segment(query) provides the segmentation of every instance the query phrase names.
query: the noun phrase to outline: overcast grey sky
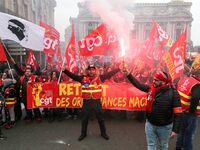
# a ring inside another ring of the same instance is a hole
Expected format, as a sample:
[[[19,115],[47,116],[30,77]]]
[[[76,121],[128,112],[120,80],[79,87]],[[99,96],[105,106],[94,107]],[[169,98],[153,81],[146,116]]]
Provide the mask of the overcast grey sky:
[[[56,0],[57,4],[57,6],[55,9],[55,25],[56,29],[60,32],[61,36],[61,40],[64,40],[64,32],[67,26],[68,27],[69,25],[69,20],[70,16],[72,17],[76,17],[78,14],[78,8],[77,3],[82,1],[84,0]],[[200,45],[200,28],[199,30],[200,24],[200,0],[186,0],[184,1],[189,1],[193,3],[191,10],[191,11],[193,15],[192,29],[191,38],[193,40],[194,44],[194,46],[196,45]],[[168,2],[171,0],[137,0],[137,2]]]

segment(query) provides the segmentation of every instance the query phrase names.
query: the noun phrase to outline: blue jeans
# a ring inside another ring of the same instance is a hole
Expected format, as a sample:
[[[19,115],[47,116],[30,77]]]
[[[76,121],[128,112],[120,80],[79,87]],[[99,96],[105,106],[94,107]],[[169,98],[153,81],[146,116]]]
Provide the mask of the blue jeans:
[[[162,150],[167,150],[168,148],[168,144],[172,129],[172,124],[171,124],[164,126],[156,126],[151,124],[150,122],[146,121],[145,128],[146,138],[147,142],[147,146],[148,150],[156,150],[157,144],[158,141],[159,143],[159,149]]]
[[[183,120],[182,122],[180,131],[178,135],[176,145],[176,149],[178,150],[182,148],[185,150],[192,150],[192,142],[194,138],[195,133],[197,128],[198,121],[198,117],[195,115],[188,113],[183,113]]]

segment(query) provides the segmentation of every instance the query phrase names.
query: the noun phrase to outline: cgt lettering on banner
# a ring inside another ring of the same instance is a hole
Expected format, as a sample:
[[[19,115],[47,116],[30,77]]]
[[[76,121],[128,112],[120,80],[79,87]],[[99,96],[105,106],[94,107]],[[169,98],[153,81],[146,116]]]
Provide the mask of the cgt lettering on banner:
[[[40,101],[43,106],[48,106],[53,104],[52,97],[48,97],[50,98],[41,98]]]
[[[70,95],[79,96],[80,94],[80,83],[60,83],[59,86],[59,96],[67,96],[65,95],[70,96]]]

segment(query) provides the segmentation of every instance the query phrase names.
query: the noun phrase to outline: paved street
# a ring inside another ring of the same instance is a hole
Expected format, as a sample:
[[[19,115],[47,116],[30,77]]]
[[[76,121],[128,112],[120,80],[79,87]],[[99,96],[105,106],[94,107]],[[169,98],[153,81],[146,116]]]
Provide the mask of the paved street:
[[[0,150],[146,150],[146,144],[144,130],[144,123],[139,122],[132,119],[131,120],[114,118],[106,118],[106,124],[110,140],[107,141],[101,138],[98,126],[97,120],[90,121],[88,128],[88,134],[87,138],[80,142],[77,139],[80,134],[80,119],[76,120],[64,120],[61,122],[56,121],[52,123],[48,123],[46,120],[41,123],[34,122],[30,124],[27,124],[23,121],[19,121],[14,128],[9,130],[3,129],[3,133],[7,136],[7,140],[0,141]],[[194,142],[194,150],[200,150],[200,124],[199,126],[197,135]],[[175,144],[175,139],[170,140],[170,146],[169,150],[174,150]]]

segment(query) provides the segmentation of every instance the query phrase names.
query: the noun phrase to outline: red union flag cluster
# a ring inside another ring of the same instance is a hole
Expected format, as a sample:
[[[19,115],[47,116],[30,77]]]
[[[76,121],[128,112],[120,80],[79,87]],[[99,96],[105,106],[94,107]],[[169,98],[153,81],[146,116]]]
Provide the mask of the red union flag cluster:
[[[45,45],[43,53],[44,52],[45,54],[54,55],[56,52],[57,47],[58,49],[59,44],[60,34],[55,28],[51,26],[46,24],[47,23],[41,22],[40,21],[40,26],[41,26],[45,29],[45,33],[44,44]]]
[[[75,39],[74,24],[72,20],[72,32],[70,40],[66,49],[65,56],[67,63],[67,64],[69,71],[73,72],[77,69],[76,66],[76,52],[75,43]]]
[[[35,69],[37,65],[37,62],[32,50],[30,49],[29,48],[28,55],[28,59],[27,57],[26,63],[32,65]]]
[[[92,31],[85,37],[81,40],[80,40],[78,44],[79,44],[80,54],[82,56],[89,56],[100,55],[104,55],[106,54],[105,50],[108,50],[116,48],[119,46],[118,40],[116,35],[112,30],[110,31],[109,32],[105,24],[100,24],[97,28]]]
[[[12,40],[20,44],[24,47],[29,48],[36,50],[42,51],[44,48],[43,37],[44,39],[44,29],[41,27],[37,25],[23,19],[10,15],[0,12],[0,36],[2,40],[7,39]]]
[[[170,51],[169,51],[175,68],[174,69],[175,73],[174,71],[174,78],[172,79],[175,79],[183,75],[184,71],[184,66],[186,54],[186,31],[182,33],[171,48],[170,47]]]
[[[105,45],[105,41],[104,43],[105,40],[106,32],[106,26],[103,24],[102,24],[96,28],[96,29],[89,33],[86,37],[79,41],[80,55],[83,56],[102,55],[104,54]]]

